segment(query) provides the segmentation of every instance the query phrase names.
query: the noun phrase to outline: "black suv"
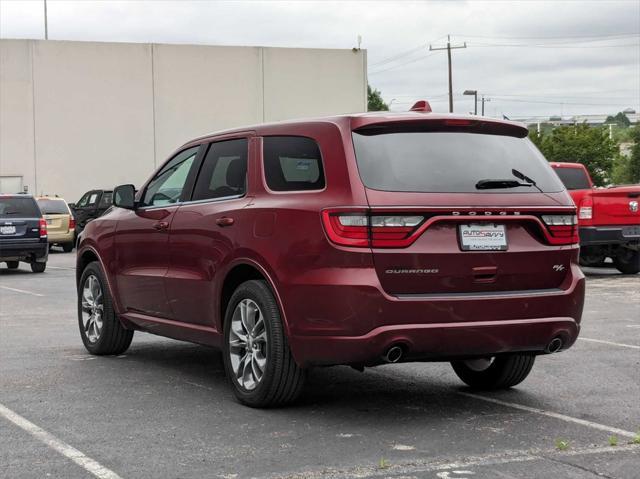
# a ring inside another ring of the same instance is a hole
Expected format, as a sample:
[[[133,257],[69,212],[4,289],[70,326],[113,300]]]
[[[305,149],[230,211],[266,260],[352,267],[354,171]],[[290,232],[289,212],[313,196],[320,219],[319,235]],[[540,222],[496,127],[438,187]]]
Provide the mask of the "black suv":
[[[32,196],[19,194],[13,195],[0,194],[0,262],[6,262],[9,269],[17,269],[20,261],[29,263],[33,272],[45,272],[46,264],[48,257],[48,242],[46,221],[43,217],[36,201]]]
[[[113,192],[110,190],[97,189],[86,192],[77,203],[68,203],[76,221],[76,225],[75,229],[76,237],[81,233],[88,222],[101,216],[106,210],[112,206],[112,198]]]

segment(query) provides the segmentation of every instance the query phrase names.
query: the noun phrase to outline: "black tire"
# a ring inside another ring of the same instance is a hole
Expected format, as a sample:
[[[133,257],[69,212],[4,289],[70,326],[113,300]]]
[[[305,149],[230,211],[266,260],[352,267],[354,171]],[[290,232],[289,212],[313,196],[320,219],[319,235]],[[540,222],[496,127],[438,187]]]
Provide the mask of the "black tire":
[[[134,332],[123,327],[113,308],[113,304],[102,269],[99,262],[95,261],[88,264],[83,271],[79,282],[77,300],[78,321],[80,333],[84,345],[88,352],[94,355],[116,355],[124,353],[131,344]],[[94,276],[98,280],[102,293],[103,302],[102,317],[102,330],[97,340],[91,342],[83,325],[82,304],[82,297],[85,284],[90,276]]]
[[[636,251],[626,248],[619,248],[616,255],[613,259],[614,265],[619,271],[625,274],[637,274],[640,270],[640,251]]]
[[[305,381],[305,371],[297,365],[291,354],[277,303],[271,290],[265,281],[257,280],[253,280],[240,284],[231,297],[225,314],[223,355],[226,374],[236,397],[242,403],[251,407],[261,408],[283,406],[291,403],[297,399],[301,392]],[[265,357],[267,361],[262,378],[252,390],[247,390],[238,382],[231,363],[231,349],[229,345],[229,340],[233,314],[238,304],[245,299],[251,300],[257,304],[264,320],[267,338]]]
[[[19,261],[8,261],[6,262],[8,270],[9,269],[17,269],[19,266]]]
[[[63,251],[66,253],[68,253],[72,251],[74,247],[74,243],[72,242],[70,243],[66,243],[62,244]]]
[[[32,262],[30,265],[32,272],[37,273],[41,273],[45,271],[46,267],[46,262]]]
[[[592,246],[582,247],[580,253],[579,262],[581,266],[590,267],[600,267],[604,266],[606,257],[605,251],[602,247]]]
[[[507,389],[520,383],[528,376],[535,362],[535,355],[531,354],[509,354],[511,355],[496,356],[489,367],[481,371],[471,369],[465,361],[456,361],[451,363],[455,372],[461,380],[474,389],[487,390]]]

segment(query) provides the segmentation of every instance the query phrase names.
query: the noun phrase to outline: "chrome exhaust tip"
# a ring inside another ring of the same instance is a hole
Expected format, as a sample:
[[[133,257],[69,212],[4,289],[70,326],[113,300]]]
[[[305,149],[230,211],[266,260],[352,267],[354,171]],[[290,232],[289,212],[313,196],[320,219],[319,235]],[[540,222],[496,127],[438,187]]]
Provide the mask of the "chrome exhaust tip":
[[[549,343],[545,349],[545,352],[549,353],[553,353],[557,352],[561,349],[563,345],[563,340],[558,337],[556,337]]]
[[[383,356],[383,360],[387,363],[397,363],[401,359],[403,355],[403,351],[402,347],[396,345],[389,348]]]

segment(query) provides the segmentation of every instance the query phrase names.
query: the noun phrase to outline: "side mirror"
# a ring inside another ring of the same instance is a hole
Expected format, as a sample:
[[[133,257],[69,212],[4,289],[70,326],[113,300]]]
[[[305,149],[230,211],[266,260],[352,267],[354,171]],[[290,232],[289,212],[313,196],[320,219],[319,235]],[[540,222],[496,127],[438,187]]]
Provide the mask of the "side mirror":
[[[121,208],[133,210],[135,209],[135,189],[134,185],[130,184],[127,184],[118,186],[114,189],[113,196],[113,205]]]

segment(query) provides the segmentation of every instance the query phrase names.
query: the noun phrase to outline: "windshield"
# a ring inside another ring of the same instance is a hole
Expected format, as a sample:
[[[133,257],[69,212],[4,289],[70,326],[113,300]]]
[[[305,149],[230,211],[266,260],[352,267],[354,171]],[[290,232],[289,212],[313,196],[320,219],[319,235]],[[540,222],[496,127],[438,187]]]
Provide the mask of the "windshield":
[[[0,218],[39,218],[41,215],[38,206],[32,197],[0,197]]]
[[[373,133],[354,131],[353,140],[359,170],[363,183],[369,188],[386,191],[417,192],[480,192],[476,186],[480,180],[516,180],[511,170],[518,170],[534,181],[542,192],[558,192],[564,190],[563,186],[545,159],[528,139],[502,135],[464,132],[378,132]],[[505,188],[496,183],[496,188],[482,188],[481,192],[506,193],[531,191],[531,187],[527,185]]]
[[[38,199],[38,205],[43,214],[70,214],[66,204],[63,200],[49,199]]]
[[[583,170],[579,168],[557,168],[553,171],[555,171],[561,180],[568,190],[572,190],[591,189],[587,176]]]

